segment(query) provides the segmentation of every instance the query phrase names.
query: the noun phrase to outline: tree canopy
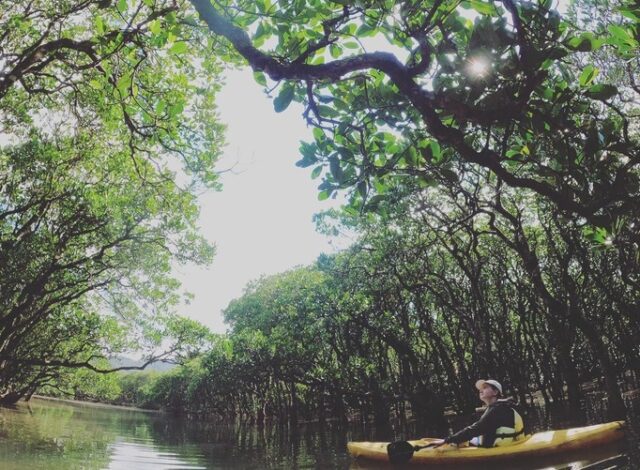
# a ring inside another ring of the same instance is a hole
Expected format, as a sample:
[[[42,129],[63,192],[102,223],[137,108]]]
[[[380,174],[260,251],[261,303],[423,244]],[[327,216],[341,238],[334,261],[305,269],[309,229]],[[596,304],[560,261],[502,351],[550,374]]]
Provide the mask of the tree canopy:
[[[199,181],[215,185],[216,175],[212,165],[218,154],[222,127],[216,121],[214,96],[219,87],[216,77],[220,70],[219,62],[208,53],[213,41],[205,36],[184,2],[168,1],[61,1],[40,0],[12,2],[5,7],[0,21],[2,56],[0,75],[0,108],[3,112],[2,133],[23,138],[33,126],[49,129],[50,133],[69,133],[81,129],[129,151],[133,159],[147,159],[163,167],[169,157],[181,160],[183,169]]]
[[[596,8],[587,0],[562,17],[549,1],[391,0],[321,2],[316,0],[17,1],[0,16],[0,104],[4,142],[0,155],[0,294],[3,306],[0,333],[0,400],[14,401],[44,384],[75,386],[75,377],[61,376],[59,367],[101,368],[106,355],[134,346],[161,347],[189,364],[149,381],[122,380],[126,393],[151,405],[262,421],[270,415],[294,420],[357,412],[383,425],[394,415],[435,423],[441,421],[446,407],[468,412],[474,404],[468,385],[475,377],[498,374],[510,391],[526,403],[538,392],[544,401],[579,404],[589,380],[602,385],[612,416],[624,416],[624,386],[638,383],[638,290],[639,205],[638,50],[640,9],[632,3],[607,4],[608,16],[582,14]],[[353,229],[359,240],[342,254],[321,257],[314,265],[258,280],[224,312],[232,330],[227,337],[212,337],[201,325],[173,316],[180,288],[170,274],[172,261],[209,261],[214,249],[197,234],[196,187],[218,187],[213,164],[220,151],[222,127],[217,121],[214,101],[221,61],[251,65],[256,81],[274,95],[274,111],[283,113],[294,99],[304,105],[303,117],[313,128],[314,141],[302,143],[300,167],[312,167],[323,200],[342,190],[350,193],[351,207],[318,218],[322,226]]]
[[[375,207],[394,176],[411,177],[427,185],[464,176],[466,166],[453,168],[455,161],[490,170],[491,176],[514,188],[524,188],[542,196],[565,215],[606,231],[618,231],[622,226],[634,233],[632,222],[638,215],[638,144],[633,134],[638,104],[638,9],[632,2],[621,4],[606,23],[582,25],[558,14],[550,1],[392,1],[248,1],[190,0],[212,32],[229,41],[255,71],[256,80],[278,94],[274,101],[275,111],[283,111],[293,99],[304,104],[306,121],[314,127],[314,141],[302,144],[300,166],[314,166],[314,176],[324,173],[320,198],[330,197],[337,190],[348,188],[356,205]],[[599,73],[594,57],[599,50],[615,59],[616,73]]]
[[[507,394],[526,404],[567,404],[577,410],[595,388],[598,403],[605,397],[610,417],[625,417],[624,391],[638,386],[639,346],[634,339],[640,332],[637,315],[639,270],[638,260],[627,245],[597,245],[585,238],[579,224],[567,223],[547,208],[541,197],[524,197],[512,189],[500,188],[500,206],[490,194],[476,190],[486,186],[486,169],[477,175],[476,186],[432,187],[420,193],[413,191],[387,205],[384,215],[355,216],[344,210],[325,213],[319,222],[328,229],[347,229],[359,236],[350,248],[333,256],[322,255],[314,264],[256,280],[224,311],[230,333],[188,366],[138,388],[153,391],[144,397],[147,405],[224,419],[234,418],[259,422],[269,419],[298,420],[359,417],[383,426],[395,419],[405,422],[410,418],[430,429],[443,422],[446,408],[470,414],[478,401],[472,385],[478,377],[491,376],[501,381]]]
[[[76,367],[110,370],[103,358],[129,350],[142,351],[149,360],[161,357],[177,359],[189,355],[211,338],[201,325],[174,317],[181,294],[179,283],[172,277],[172,265],[177,262],[207,263],[213,256],[213,247],[198,233],[196,190],[203,187],[218,188],[215,163],[223,143],[223,126],[218,122],[214,100],[219,84],[220,62],[207,53],[215,42],[197,22],[188,3],[177,1],[15,1],[4,6],[0,18],[0,254],[0,401],[12,402],[59,378],[62,368]]]
[[[487,375],[498,376],[522,402],[568,402],[577,408],[590,381],[603,388],[611,416],[625,416],[624,386],[637,386],[637,336],[639,187],[638,52],[640,9],[630,1],[612,5],[579,1],[562,17],[549,1],[435,1],[190,0],[205,25],[252,67],[256,81],[274,95],[274,111],[283,113],[293,100],[304,104],[303,118],[313,127],[314,141],[301,143],[299,167],[313,167],[312,178],[321,177],[319,199],[326,199],[342,189],[351,195],[351,207],[318,218],[327,230],[346,228],[358,234],[358,241],[342,254],[322,257],[313,265],[259,280],[225,311],[231,334],[191,366],[163,381],[164,402],[180,409],[263,421],[267,417],[321,419],[328,413],[346,418],[353,411],[384,425],[393,416],[437,424],[447,407],[466,412],[474,407],[472,380]],[[606,7],[608,15],[589,14]]]

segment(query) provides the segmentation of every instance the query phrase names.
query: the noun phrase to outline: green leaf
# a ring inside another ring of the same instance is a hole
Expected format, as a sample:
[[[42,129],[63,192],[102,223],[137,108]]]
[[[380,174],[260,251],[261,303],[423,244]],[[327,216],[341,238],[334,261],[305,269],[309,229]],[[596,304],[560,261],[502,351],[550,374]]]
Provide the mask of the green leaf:
[[[316,179],[321,174],[322,170],[322,166],[319,166],[315,167],[311,174],[311,179]]]
[[[404,157],[409,167],[414,168],[418,165],[418,153],[415,147],[411,146],[407,147],[407,148],[404,153]]]
[[[330,192],[326,190],[322,190],[318,195],[318,199],[319,201],[323,201],[328,199],[330,195]]]
[[[342,183],[344,175],[339,158],[335,157],[332,157],[329,162],[330,170],[331,174],[336,182]]]
[[[364,199],[366,198],[368,190],[368,187],[366,181],[360,181],[357,186],[357,190],[361,197]]]
[[[169,106],[168,114],[170,118],[173,118],[180,114],[181,114],[184,109],[184,105],[182,102],[178,102],[174,104]]]
[[[292,85],[287,83],[283,87],[279,94],[274,100],[274,110],[279,113],[285,110],[290,104],[295,95],[295,91]]]
[[[640,24],[640,14],[633,13],[635,12],[629,8],[625,7],[619,9],[620,13],[624,16],[632,20],[632,21],[639,22]]]
[[[178,41],[173,44],[173,45],[169,50],[170,53],[178,55],[185,53],[188,49],[188,45],[186,42],[182,41]]]
[[[318,141],[322,141],[323,140],[325,136],[323,130],[317,127],[316,126],[313,130],[313,134],[314,138]]]
[[[441,155],[441,148],[438,142],[434,140],[430,143],[434,157],[439,158]]]
[[[420,143],[419,147],[421,151],[423,158],[427,161],[432,161],[437,164],[441,159],[442,155],[441,148],[438,142],[434,140],[428,140]]]
[[[256,47],[260,47],[266,41],[269,31],[267,27],[265,27],[264,23],[261,22],[258,26],[253,36],[253,40]]]
[[[254,71],[253,76],[255,81],[262,86],[266,86],[267,82],[266,77],[264,73],[259,71]]]
[[[334,108],[326,105],[318,105],[318,110],[322,116],[326,118],[330,118],[337,117],[338,115]]]
[[[377,209],[384,200],[386,196],[379,194],[374,196],[373,196],[366,205],[366,209],[370,211],[376,211]]]
[[[606,229],[601,227],[592,227],[588,226],[583,229],[583,233],[585,237],[593,242],[600,244],[603,244],[606,240],[608,236],[608,233]]]
[[[605,101],[609,99],[618,94],[618,90],[616,86],[605,84],[598,84],[590,87],[585,94],[591,98],[600,100]]]
[[[608,30],[614,37],[620,41],[629,43],[635,41],[633,37],[629,33],[628,31],[620,26],[616,25],[609,25]]]
[[[156,103],[155,107],[155,111],[156,115],[161,115],[164,111],[166,108],[167,103],[166,102],[165,100],[160,100]]]
[[[101,16],[97,16],[96,18],[95,16],[94,22],[98,35],[103,35],[105,31],[104,21],[102,17]]]
[[[377,28],[371,26],[365,23],[358,28],[356,32],[356,36],[361,37],[368,37],[373,36],[378,32]]]
[[[118,11],[123,14],[127,11],[128,6],[127,4],[127,0],[118,0],[117,7]]]
[[[600,70],[591,65],[587,65],[583,70],[579,78],[579,82],[581,86],[586,86],[590,85],[593,80],[598,74]]]
[[[418,183],[421,188],[425,188],[437,186],[438,182],[433,176],[425,174],[419,174],[418,179]]]
[[[132,81],[132,77],[130,73],[128,73],[120,78],[117,82],[116,86],[118,91],[119,91],[122,96],[128,95],[130,86],[131,86]]]
[[[301,154],[306,158],[310,159],[315,158],[316,152],[316,148],[317,148],[315,144],[311,144],[304,142],[302,142],[300,147],[299,149]]]
[[[149,28],[150,32],[155,35],[156,35],[160,34],[162,29],[160,21],[157,18],[150,23]]]
[[[569,38],[566,42],[567,46],[572,49],[581,52],[587,52],[599,49],[605,41],[602,39],[597,39],[593,33],[589,32],[585,32],[578,36]]]
[[[496,14],[496,9],[492,2],[483,1],[479,0],[470,0],[462,2],[463,7],[470,8],[474,10],[482,15],[492,16]]]

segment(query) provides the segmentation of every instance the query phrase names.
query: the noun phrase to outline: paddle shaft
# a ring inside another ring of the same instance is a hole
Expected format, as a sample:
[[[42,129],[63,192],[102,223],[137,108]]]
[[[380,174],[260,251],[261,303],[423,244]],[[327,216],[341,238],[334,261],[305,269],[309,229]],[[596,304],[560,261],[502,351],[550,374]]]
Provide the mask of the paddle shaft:
[[[391,463],[406,463],[413,457],[414,452],[427,448],[436,448],[446,443],[442,442],[432,443],[421,446],[414,445],[407,441],[397,441],[387,446],[387,452]]]
[[[422,446],[414,446],[414,450],[417,451],[427,448],[432,448],[430,447],[437,448],[445,444],[446,444],[446,442],[442,442],[440,443],[432,443]]]

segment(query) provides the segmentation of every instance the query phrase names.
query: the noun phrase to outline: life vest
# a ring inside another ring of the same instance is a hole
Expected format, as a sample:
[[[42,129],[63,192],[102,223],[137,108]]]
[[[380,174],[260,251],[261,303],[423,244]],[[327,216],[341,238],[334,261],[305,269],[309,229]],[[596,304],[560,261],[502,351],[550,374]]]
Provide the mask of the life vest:
[[[494,432],[485,434],[474,438],[469,442],[472,446],[483,447],[487,448],[492,447],[498,447],[511,445],[524,438],[524,425],[523,420],[519,413],[514,408],[510,407],[514,416],[514,427],[502,426],[498,427]],[[509,405],[500,405],[504,407]]]

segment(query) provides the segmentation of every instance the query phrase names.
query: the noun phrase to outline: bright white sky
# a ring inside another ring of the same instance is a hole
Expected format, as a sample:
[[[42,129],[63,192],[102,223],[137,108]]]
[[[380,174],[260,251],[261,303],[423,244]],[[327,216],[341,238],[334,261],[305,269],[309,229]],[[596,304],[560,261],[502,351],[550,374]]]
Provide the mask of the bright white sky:
[[[311,169],[302,169],[294,165],[300,158],[298,151],[300,140],[311,140],[311,129],[306,127],[301,106],[294,103],[286,110],[279,114],[274,111],[272,101],[254,80],[249,69],[232,70],[227,73],[226,84],[217,98],[221,121],[227,125],[227,146],[218,166],[221,170],[235,166],[234,170],[221,175],[222,191],[207,193],[200,198],[202,209],[200,219],[201,233],[216,246],[217,251],[211,266],[206,269],[190,266],[177,268],[177,275],[186,290],[196,296],[191,303],[180,308],[179,313],[199,321],[220,334],[226,330],[221,312],[233,298],[240,297],[246,284],[264,274],[268,275],[285,271],[295,266],[311,264],[322,252],[329,253],[335,251],[330,239],[317,233],[312,218],[314,214],[338,205],[338,201],[330,200],[321,202],[317,200],[319,179],[310,180]]]

